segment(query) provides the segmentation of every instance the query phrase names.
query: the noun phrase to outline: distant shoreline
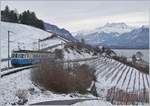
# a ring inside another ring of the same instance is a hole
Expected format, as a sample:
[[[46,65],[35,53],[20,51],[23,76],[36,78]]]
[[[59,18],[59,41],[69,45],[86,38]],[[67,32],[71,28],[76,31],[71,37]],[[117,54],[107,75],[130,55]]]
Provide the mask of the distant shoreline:
[[[145,49],[141,48],[111,48],[111,49],[115,49],[119,50],[120,49],[120,50],[124,49],[125,50],[126,49],[131,50],[129,49],[134,50],[149,50],[149,48]]]

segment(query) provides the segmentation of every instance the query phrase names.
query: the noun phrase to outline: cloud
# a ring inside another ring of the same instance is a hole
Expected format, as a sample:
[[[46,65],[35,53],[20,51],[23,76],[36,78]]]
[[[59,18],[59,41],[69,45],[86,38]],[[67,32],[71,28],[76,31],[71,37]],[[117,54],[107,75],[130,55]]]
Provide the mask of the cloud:
[[[137,26],[141,25],[145,24],[144,25],[149,23],[149,16],[148,11],[146,12],[134,12],[122,14],[113,15],[103,16],[95,17],[91,17],[83,19],[79,19],[72,21],[67,21],[63,23],[65,23],[64,27],[65,27],[71,31],[73,32],[75,31],[82,30],[86,30],[91,29],[102,26],[108,22],[124,22],[130,25],[134,25],[132,26],[139,25]]]
[[[93,1],[71,1],[69,2],[63,1],[21,1],[2,1],[1,5],[3,10],[6,5],[9,5],[11,9],[15,9],[15,8],[20,12],[21,12],[28,9],[35,12],[38,18],[42,19],[42,20],[58,26],[62,28],[63,27],[67,29],[72,32],[74,32],[80,30],[92,29],[103,25],[108,22],[124,22],[130,25],[138,25],[147,24],[148,22],[148,11],[150,3],[149,1],[122,1],[118,1],[114,2],[110,1],[105,2]]]

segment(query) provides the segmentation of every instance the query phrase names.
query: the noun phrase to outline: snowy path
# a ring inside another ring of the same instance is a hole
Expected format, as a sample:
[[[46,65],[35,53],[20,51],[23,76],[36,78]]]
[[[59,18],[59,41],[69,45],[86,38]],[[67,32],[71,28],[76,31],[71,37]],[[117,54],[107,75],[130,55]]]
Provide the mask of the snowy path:
[[[94,100],[99,100],[96,98],[94,99],[78,99],[64,100],[60,100],[48,101],[42,102],[31,104],[32,105],[70,105],[80,102]]]
[[[21,67],[9,69],[8,70],[1,73],[1,77],[2,77],[12,74],[22,71],[28,69],[36,67],[36,65],[31,65],[27,66]]]

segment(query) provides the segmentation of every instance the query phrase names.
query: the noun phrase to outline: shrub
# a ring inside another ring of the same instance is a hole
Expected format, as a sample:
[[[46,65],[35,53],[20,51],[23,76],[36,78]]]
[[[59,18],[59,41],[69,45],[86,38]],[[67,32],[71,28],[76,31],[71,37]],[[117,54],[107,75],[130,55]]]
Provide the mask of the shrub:
[[[88,88],[90,86],[91,82],[96,80],[95,75],[95,70],[91,68],[87,65],[83,64],[83,65],[75,67],[74,70],[76,71],[74,71],[76,79],[75,81],[76,83],[75,87],[77,91],[79,91],[81,93],[86,93],[86,88]]]
[[[57,93],[68,93],[73,92],[86,93],[87,91],[86,89],[88,88],[93,80],[95,80],[94,69],[90,68],[89,66],[84,64],[85,65],[73,64],[72,66],[70,65],[66,68],[63,63],[51,62],[50,62],[45,61],[41,63],[39,68],[33,69],[31,72],[31,77],[32,81],[37,84],[45,88],[45,89],[53,91]]]
[[[56,59],[63,59],[64,57],[63,50],[61,49],[55,49],[55,53]]]
[[[18,91],[17,89],[16,96],[17,96],[19,100],[15,103],[13,103],[14,105],[18,104],[19,105],[23,105],[28,101],[27,97],[28,93],[28,91],[23,89],[19,89]]]
[[[20,99],[26,99],[27,97],[27,92],[28,91],[19,89],[18,91],[17,89],[16,96]]]

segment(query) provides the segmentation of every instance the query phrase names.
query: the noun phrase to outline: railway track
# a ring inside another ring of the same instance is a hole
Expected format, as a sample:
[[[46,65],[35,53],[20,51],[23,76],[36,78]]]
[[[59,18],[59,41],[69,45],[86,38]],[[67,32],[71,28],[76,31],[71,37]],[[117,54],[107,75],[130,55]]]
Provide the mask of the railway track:
[[[14,68],[15,67],[5,68],[1,69],[1,77],[2,77],[12,74],[22,71],[28,69],[38,67],[38,65],[28,65],[30,66],[26,66]],[[55,62],[61,63],[65,63],[72,62],[70,63],[79,62],[88,61],[93,60],[98,58],[96,57],[92,57],[90,58],[79,59],[69,60],[64,60],[66,61],[62,60],[63,61],[59,60]],[[6,72],[6,70],[7,70],[7,71]]]
[[[1,77],[2,77],[12,74],[22,71],[28,69],[33,68],[38,66],[36,65],[28,65],[30,66],[19,67],[10,69],[7,71],[5,71],[1,72]]]
[[[7,68],[3,68],[2,67],[1,72],[11,69],[15,68],[13,67],[5,67]]]

